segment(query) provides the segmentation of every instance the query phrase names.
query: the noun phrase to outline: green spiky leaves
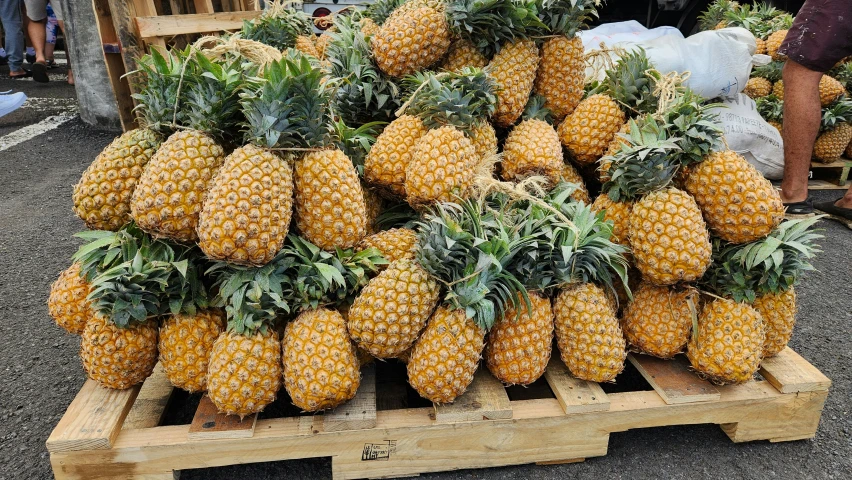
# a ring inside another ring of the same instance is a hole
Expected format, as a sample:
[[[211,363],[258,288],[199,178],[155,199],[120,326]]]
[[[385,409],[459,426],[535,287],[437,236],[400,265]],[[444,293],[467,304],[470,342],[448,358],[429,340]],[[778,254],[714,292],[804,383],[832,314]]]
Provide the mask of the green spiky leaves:
[[[755,67],[752,72],[752,77],[759,77],[767,79],[774,84],[776,82],[782,79],[784,61],[773,61],[767,64]]]
[[[553,119],[552,112],[545,107],[546,100],[543,96],[535,94],[531,96],[525,108],[522,116],[523,120],[537,119],[553,124]]]
[[[622,56],[611,70],[607,71],[603,86],[606,92],[626,109],[634,114],[644,114],[653,113],[657,110],[658,96],[655,92],[657,84],[661,79],[660,73],[653,69],[647,56],[643,49],[639,48]]]
[[[781,123],[783,122],[783,101],[779,99],[771,93],[769,96],[761,97],[755,100],[757,109],[762,118],[768,121],[773,121]]]
[[[675,102],[663,113],[663,121],[666,125],[668,136],[676,141],[681,150],[672,152],[673,158],[670,159],[679,165],[686,166],[701,162],[706,155],[713,151],[722,149],[723,130],[716,114],[708,112],[708,109],[719,106],[718,104],[705,104],[704,99],[687,88],[683,93],[677,96]]]
[[[852,101],[845,94],[840,97],[822,110],[822,114],[820,127],[820,131],[823,132],[834,130],[840,124],[852,122]]]
[[[601,0],[538,0],[539,17],[552,35],[563,35],[570,38],[575,36],[579,30],[586,28],[588,23],[598,16],[597,8],[601,5]]]
[[[377,25],[381,26],[393,12],[397,8],[408,0],[374,0],[367,5],[363,12],[364,17],[368,18],[374,21]]]
[[[623,137],[629,142],[622,145],[620,150],[612,157],[603,157],[612,162],[608,172],[610,178],[603,186],[603,191],[607,193],[613,201],[634,200],[646,194],[665,188],[672,180],[679,166],[672,158],[673,154],[681,151],[677,138],[671,138],[664,125],[649,115],[639,120],[630,120],[630,133]]]
[[[465,68],[458,72],[420,73],[406,78],[405,81],[413,92],[409,98],[406,112],[418,116],[428,128],[437,128],[447,125],[451,125],[468,132],[494,113],[496,106],[496,84],[492,77],[485,74],[481,69]]]
[[[245,21],[240,34],[244,38],[260,42],[280,50],[284,50],[295,47],[296,38],[301,35],[313,35],[313,24],[310,17],[300,9],[300,5],[293,3],[276,1],[269,5],[260,16],[251,21]]]
[[[202,54],[196,53],[192,57],[184,74],[183,99],[184,103],[182,107],[186,117],[186,126],[206,132],[219,139],[228,137],[235,128],[239,120],[239,93],[245,84],[241,65],[238,60],[222,63],[213,63]]]
[[[513,40],[517,37],[523,38],[546,33],[547,28],[538,17],[538,6],[536,0],[447,0],[446,15],[452,30],[461,37],[471,41],[488,59],[498,51],[504,42]]]
[[[181,77],[184,70],[183,65],[186,60],[182,52],[178,51],[167,52],[164,56],[158,49],[152,49],[151,53],[140,58],[137,62],[139,69],[130,73],[131,78],[138,81],[137,89],[138,93],[132,95],[138,104],[133,110],[139,115],[142,125],[163,134],[168,132],[173,121],[179,124],[184,124],[184,113],[179,108],[180,104],[176,101]],[[178,108],[177,115],[174,111]]]

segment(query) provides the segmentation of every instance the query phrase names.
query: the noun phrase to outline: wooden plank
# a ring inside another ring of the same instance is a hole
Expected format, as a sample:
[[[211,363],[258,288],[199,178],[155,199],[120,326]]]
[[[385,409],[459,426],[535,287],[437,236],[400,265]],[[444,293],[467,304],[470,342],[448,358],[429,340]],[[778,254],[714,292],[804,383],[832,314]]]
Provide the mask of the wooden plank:
[[[760,374],[782,393],[789,393],[809,391],[828,391],[832,381],[797,353],[788,347],[772,357],[764,359],[761,363]]]
[[[161,421],[174,388],[168,379],[160,363],[158,363],[153,373],[143,384],[123,424],[123,430],[157,427]]]
[[[218,439],[236,439],[251,438],[254,434],[257,418],[257,413],[241,419],[237,416],[220,414],[217,409],[206,393],[202,398],[189,429],[187,438],[191,441]]]
[[[325,431],[331,431],[352,430],[374,428],[377,422],[376,417],[377,404],[376,399],[376,380],[375,365],[371,364],[362,368],[362,376],[360,385],[355,398],[324,415],[323,423]]]
[[[125,67],[125,72],[132,72],[138,69],[136,62],[145,52],[144,42],[139,36],[134,19],[138,15],[154,15],[155,11],[152,3],[148,0],[135,0],[131,1],[121,0],[107,0],[111,13],[112,23],[121,47],[121,57]],[[132,75],[127,80],[131,93],[137,93],[135,87],[136,81]]]
[[[67,452],[79,450],[111,449],[120,432],[122,424],[130,409],[139,391],[139,385],[125,390],[115,390],[102,387],[93,380],[87,380],[78,394],[69,406],[62,418],[47,440],[46,445],[49,452]]]
[[[845,190],[852,186],[852,181],[848,181],[843,184],[834,183],[829,181],[817,179],[810,179],[808,182],[808,190]]]
[[[610,408],[610,400],[599,384],[574,378],[557,354],[552,356],[545,372],[545,378],[550,386],[564,413],[569,414],[588,412],[605,411]]]
[[[104,51],[104,61],[118,110],[120,122],[124,131],[132,129],[137,127],[133,111],[134,104],[127,78],[122,78],[125,73],[125,67],[121,55]],[[95,18],[101,38],[101,44],[111,44],[118,43],[118,38],[111,17],[108,0],[92,0]]]
[[[258,16],[260,12],[251,11],[247,12],[226,12],[206,14],[198,14],[156,17],[140,16],[136,18],[136,24],[141,38],[145,39],[178,35],[211,32],[220,32],[241,29],[244,20],[249,20]]]
[[[810,168],[843,168],[852,167],[852,160],[843,158],[829,163],[824,163],[813,161]]]
[[[198,14],[205,13],[214,13],[214,9],[213,7],[212,0],[193,0],[195,8],[195,12]]]
[[[455,400],[453,404],[436,405],[435,421],[443,423],[454,422],[463,422],[512,418],[512,407],[503,385],[484,368],[480,368],[475,374],[473,381],[464,394]]]
[[[645,379],[664,400],[668,404],[712,401],[720,399],[720,393],[712,384],[698,377],[690,368],[690,364],[684,356],[679,355],[669,361],[642,354],[629,354],[628,359],[637,369]]]

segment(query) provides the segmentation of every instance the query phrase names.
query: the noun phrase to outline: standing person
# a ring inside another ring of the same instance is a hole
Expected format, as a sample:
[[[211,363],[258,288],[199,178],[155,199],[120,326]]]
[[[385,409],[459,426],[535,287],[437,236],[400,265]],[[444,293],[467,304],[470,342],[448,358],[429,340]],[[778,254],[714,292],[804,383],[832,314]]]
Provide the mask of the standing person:
[[[53,44],[45,45],[45,54],[48,61],[48,67],[53,68],[55,67],[53,56],[53,52],[55,45],[57,33],[57,25],[59,31],[61,31],[65,39],[65,49],[67,65],[67,83],[74,86],[74,81],[73,72],[71,68],[70,54],[68,46],[67,35],[65,29],[63,13],[59,1],[53,0],[48,3],[50,8],[57,23],[52,25],[48,19],[47,41]],[[53,37],[51,42],[51,32]]]
[[[34,49],[36,58],[32,66],[32,75],[34,80],[38,82],[45,83],[49,81],[47,70],[47,63],[45,54],[47,16],[47,7],[48,0],[24,0],[26,15],[28,19],[27,28],[28,35]]]
[[[783,70],[784,94],[784,112],[783,133],[785,157],[784,176],[781,186],[781,196],[789,216],[809,216],[814,214],[814,207],[833,215],[852,220],[852,187],[838,200],[815,204],[808,194],[808,177],[814,144],[820,127],[821,113],[819,94],[819,83],[824,73],[846,57],[852,55],[852,0],[807,0],[798,13],[779,51],[788,57]]]
[[[0,21],[3,25],[3,29],[5,33],[5,46],[10,70],[9,77],[15,79],[31,76],[28,72],[23,69],[24,37],[21,10],[21,0],[0,0]]]

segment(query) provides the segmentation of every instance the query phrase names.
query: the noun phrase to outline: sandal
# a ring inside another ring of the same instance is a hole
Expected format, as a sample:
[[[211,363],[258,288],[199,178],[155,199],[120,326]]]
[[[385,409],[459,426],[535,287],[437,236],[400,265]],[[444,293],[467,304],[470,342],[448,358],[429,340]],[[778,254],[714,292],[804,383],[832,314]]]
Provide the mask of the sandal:
[[[852,229],[852,208],[846,208],[836,207],[835,202],[840,199],[831,201],[818,203],[814,205],[815,208],[829,215],[833,219],[845,224],[848,228]]]
[[[32,74],[33,80],[40,83],[49,83],[49,77],[47,73],[47,67],[45,63],[34,63],[31,70]]]
[[[809,218],[815,216],[813,200],[810,196],[804,201],[800,202],[784,203],[783,205],[786,209],[785,217],[789,219]]]

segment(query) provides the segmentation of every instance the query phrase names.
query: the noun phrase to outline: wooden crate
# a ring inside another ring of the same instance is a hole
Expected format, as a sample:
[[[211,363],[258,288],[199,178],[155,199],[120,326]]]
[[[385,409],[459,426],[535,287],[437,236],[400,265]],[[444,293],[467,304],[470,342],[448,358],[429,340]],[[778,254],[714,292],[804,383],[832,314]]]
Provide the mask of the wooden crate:
[[[609,433],[638,428],[707,423],[717,423],[734,442],[765,440],[776,442],[814,438],[831,381],[790,348],[763,362],[760,379],[738,386],[713,386],[690,372],[686,358],[665,361],[634,354],[628,358],[653,389],[606,394],[599,384],[574,379],[557,357],[552,359],[540,388],[523,389],[523,399],[510,400],[507,390],[482,368],[468,392],[451,405],[406,409],[393,392],[407,390],[380,382],[377,395],[375,366],[364,366],[362,385],[354,400],[326,414],[260,419],[253,416],[242,420],[216,414],[213,404],[203,397],[191,424],[158,426],[173,390],[159,368],[143,385],[123,391],[107,390],[88,380],[46,442],[56,479],[173,479],[179,470],[316,457],[331,457],[335,479],[392,477],[439,471],[535,463],[567,463],[607,454]]]
[[[809,181],[809,190],[823,190],[846,189],[852,184],[849,174],[852,169],[852,160],[843,158],[834,162],[828,163],[812,162],[811,169],[811,178]]]

